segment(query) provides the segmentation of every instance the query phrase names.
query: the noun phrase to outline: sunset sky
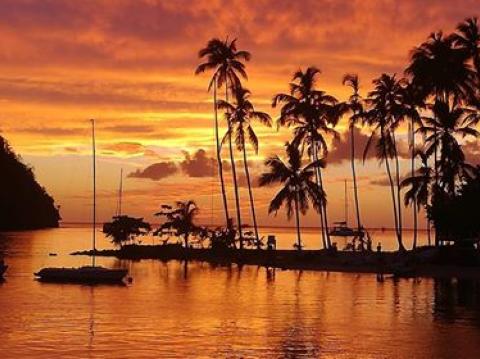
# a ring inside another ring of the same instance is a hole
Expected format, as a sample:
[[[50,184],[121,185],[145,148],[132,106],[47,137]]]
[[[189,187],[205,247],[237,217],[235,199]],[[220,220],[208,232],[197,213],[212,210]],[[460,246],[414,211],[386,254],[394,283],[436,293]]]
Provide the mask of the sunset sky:
[[[124,182],[124,209],[126,213],[151,219],[160,204],[178,200],[195,199],[201,208],[201,219],[204,223],[221,222],[219,188],[211,159],[214,155],[212,100],[207,90],[209,74],[194,76],[198,51],[211,37],[238,38],[238,47],[252,52],[252,59],[247,66],[249,80],[244,85],[252,91],[252,100],[259,110],[269,112],[275,119],[277,114],[270,106],[273,95],[287,91],[293,71],[313,64],[321,69],[320,87],[345,101],[350,90],[341,85],[342,76],[349,71],[359,73],[364,96],[369,89],[372,79],[384,72],[401,74],[408,60],[409,51],[435,30],[450,31],[467,16],[479,15],[479,1],[393,1],[369,0],[335,1],[323,0],[301,1],[264,0],[252,1],[186,1],[122,0],[110,1],[0,0],[0,131],[25,161],[34,167],[37,178],[59,203],[64,221],[86,221],[90,219],[91,197],[90,117],[97,120],[99,220],[107,220],[115,210],[120,168],[128,175]],[[360,196],[363,216],[368,226],[392,226],[392,214],[383,169],[374,158],[359,166]],[[344,140],[332,146],[325,178],[331,220],[342,220],[344,178],[351,180],[347,146]],[[260,140],[259,156],[251,155],[253,176],[258,178],[265,156],[283,153],[283,144],[289,137],[290,131],[256,125]],[[260,224],[286,224],[283,212],[276,217],[267,216],[268,202],[277,188],[254,188]],[[251,223],[244,178],[241,177],[242,208],[246,221]],[[318,218],[312,211],[302,222],[306,225],[316,225]],[[365,143],[367,128],[358,133],[359,146]],[[479,152],[476,144],[467,147],[472,155]],[[229,172],[227,178],[230,200],[233,194]],[[342,122],[337,129],[343,133],[346,125]],[[403,172],[408,171],[407,162],[403,161]],[[405,217],[408,226],[411,217],[408,211]],[[352,191],[348,192],[352,209]]]

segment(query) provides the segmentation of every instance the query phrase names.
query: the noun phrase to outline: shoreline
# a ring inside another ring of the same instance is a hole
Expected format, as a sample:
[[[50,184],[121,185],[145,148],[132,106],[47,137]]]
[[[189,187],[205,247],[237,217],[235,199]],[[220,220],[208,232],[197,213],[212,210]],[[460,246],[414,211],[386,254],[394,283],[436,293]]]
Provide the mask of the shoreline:
[[[261,266],[286,270],[302,270],[375,274],[380,275],[391,275],[395,277],[418,277],[480,279],[480,254],[470,249],[442,247],[438,248],[430,247],[420,247],[414,251],[400,252],[363,252],[315,250],[285,250],[229,249],[185,248],[175,244],[161,245],[133,245],[126,245],[119,249],[96,250],[95,255],[99,256],[133,260],[154,259],[165,261],[173,260],[206,262],[218,265],[228,265],[232,264]],[[91,250],[72,252],[71,255],[86,255],[91,256],[95,253]]]

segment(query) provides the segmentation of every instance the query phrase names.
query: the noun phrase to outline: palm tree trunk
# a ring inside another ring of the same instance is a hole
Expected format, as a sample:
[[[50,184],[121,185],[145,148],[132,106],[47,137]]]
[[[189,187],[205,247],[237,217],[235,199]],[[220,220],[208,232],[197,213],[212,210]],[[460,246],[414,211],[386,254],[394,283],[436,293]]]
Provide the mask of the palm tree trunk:
[[[392,203],[393,206],[394,218],[395,229],[397,237],[398,244],[399,246],[399,250],[404,250],[404,248],[401,237],[399,236],[398,227],[398,221],[397,214],[398,214],[396,206],[396,202],[394,185],[391,172],[389,161],[389,157],[387,153],[386,148],[384,148],[384,158],[385,164],[390,186]],[[384,136],[384,130],[382,127],[381,132],[381,136],[385,137]]]
[[[242,228],[240,207],[239,198],[239,193],[236,173],[236,169],[234,155],[232,140],[231,131],[231,123],[228,118],[228,132],[229,150],[232,169],[232,173],[234,188],[235,199],[237,220],[238,231],[239,235],[240,249],[243,249],[243,239]],[[225,100],[228,104],[228,77],[225,84]]]
[[[417,245],[418,229],[418,208],[417,201],[416,197],[414,197],[413,202],[413,224],[414,228],[412,249],[416,249]],[[411,173],[412,179],[415,174],[415,125],[412,117],[411,128]]]
[[[259,243],[259,235],[257,222],[256,217],[254,201],[253,192],[251,185],[250,177],[247,159],[247,155],[245,146],[245,142],[243,139],[243,152],[244,166],[248,189],[249,195],[250,203],[252,218],[254,226],[255,235],[257,243]]]
[[[300,226],[299,209],[299,205],[298,192],[296,192],[295,197],[295,209],[296,219],[297,237],[297,248],[299,251],[302,247],[301,239]]]
[[[396,184],[397,190],[396,192],[397,196],[398,226],[398,231],[399,241],[402,243],[401,250],[404,250],[403,243],[403,229],[402,206],[401,196],[400,175],[400,169],[397,149],[396,144],[396,140],[395,133],[392,129],[393,146],[395,163],[395,168]]]
[[[431,237],[430,222],[428,216],[426,215],[427,234],[428,245],[431,246]]]
[[[358,192],[356,176],[355,163],[355,145],[354,130],[354,126],[353,123],[350,127],[351,139],[351,164],[352,174],[354,189],[354,198],[356,210],[357,227],[358,231],[360,231],[362,227],[361,222],[360,209],[359,205]]]
[[[321,226],[322,242],[323,248],[326,249],[328,248],[327,245],[325,234],[325,229],[323,211],[323,207],[321,206],[319,215],[320,215]],[[317,166],[315,169],[315,173],[316,181],[321,189],[319,168]],[[316,144],[314,144],[312,153],[313,161],[317,161],[318,159],[318,155],[316,147]]]
[[[229,218],[229,214],[226,193],[223,172],[223,167],[221,155],[221,150],[219,135],[218,117],[217,100],[217,83],[215,79],[214,88],[214,104],[215,130],[216,148],[217,162],[220,181],[221,185],[221,189],[225,218],[225,224],[228,228],[230,223]]]
[[[325,224],[324,228],[326,240],[327,248],[330,248],[331,246],[330,236],[329,232],[328,219],[326,201],[322,201],[323,215],[324,222]],[[323,192],[325,192],[324,190],[322,177],[322,173],[320,168],[318,168],[319,181],[320,187],[321,188]]]

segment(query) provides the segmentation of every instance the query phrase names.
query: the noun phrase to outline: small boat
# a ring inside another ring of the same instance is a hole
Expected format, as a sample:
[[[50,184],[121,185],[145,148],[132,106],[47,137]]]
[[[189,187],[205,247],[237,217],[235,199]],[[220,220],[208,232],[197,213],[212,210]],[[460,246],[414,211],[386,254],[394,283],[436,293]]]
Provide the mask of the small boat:
[[[330,236],[347,237],[358,237],[362,235],[363,234],[361,231],[355,230],[349,227],[345,221],[340,221],[342,222],[336,222],[334,223],[335,225],[329,233]]]
[[[77,268],[44,268],[35,274],[41,281],[62,282],[89,283],[110,283],[121,282],[128,272],[128,269],[110,269],[99,266],[85,266]]]
[[[345,217],[344,221],[334,222],[334,226],[329,232],[329,236],[346,237],[363,237],[364,233],[360,230],[355,230],[348,226],[348,206],[347,187],[347,183],[345,179],[345,192],[344,196],[345,204],[344,215]]]
[[[86,283],[90,283],[94,284],[101,283],[110,283],[121,282],[128,273],[128,269],[111,269],[95,265],[96,241],[96,177],[95,144],[95,128],[94,120],[92,120],[92,128],[93,182],[93,198],[92,231],[92,265],[75,268],[54,268],[50,267],[44,268],[33,274],[42,281],[55,282]]]

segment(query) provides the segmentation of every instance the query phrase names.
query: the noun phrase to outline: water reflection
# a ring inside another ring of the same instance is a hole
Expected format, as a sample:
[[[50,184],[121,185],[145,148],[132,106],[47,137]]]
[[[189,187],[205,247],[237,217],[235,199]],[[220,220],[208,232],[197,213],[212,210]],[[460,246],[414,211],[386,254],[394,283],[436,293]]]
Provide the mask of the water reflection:
[[[101,357],[108,353],[110,357],[246,357],[292,358],[296,357],[349,358],[353,357],[446,358],[450,357],[475,358],[480,337],[480,284],[473,281],[405,280],[377,282],[374,275],[364,275],[303,271],[285,271],[276,269],[233,265],[225,266],[189,261],[165,262],[153,260],[128,261],[109,258],[98,258],[99,264],[112,267],[127,267],[135,281],[126,287],[62,285],[40,283],[33,280],[32,271],[46,265],[75,266],[88,262],[88,258],[68,256],[71,251],[79,249],[88,241],[90,230],[62,230],[30,233],[8,234],[0,245],[8,254],[9,270],[7,280],[0,287],[0,306],[2,313],[0,324],[0,350],[3,359],[8,352],[12,358],[34,357],[49,358],[76,357]],[[53,248],[58,253],[57,257],[48,257]]]
[[[442,280],[435,280],[434,285],[434,298],[433,314],[435,320],[442,321],[449,323],[454,323],[457,321],[465,322],[466,321],[480,327],[480,281],[464,279],[444,279]]]

